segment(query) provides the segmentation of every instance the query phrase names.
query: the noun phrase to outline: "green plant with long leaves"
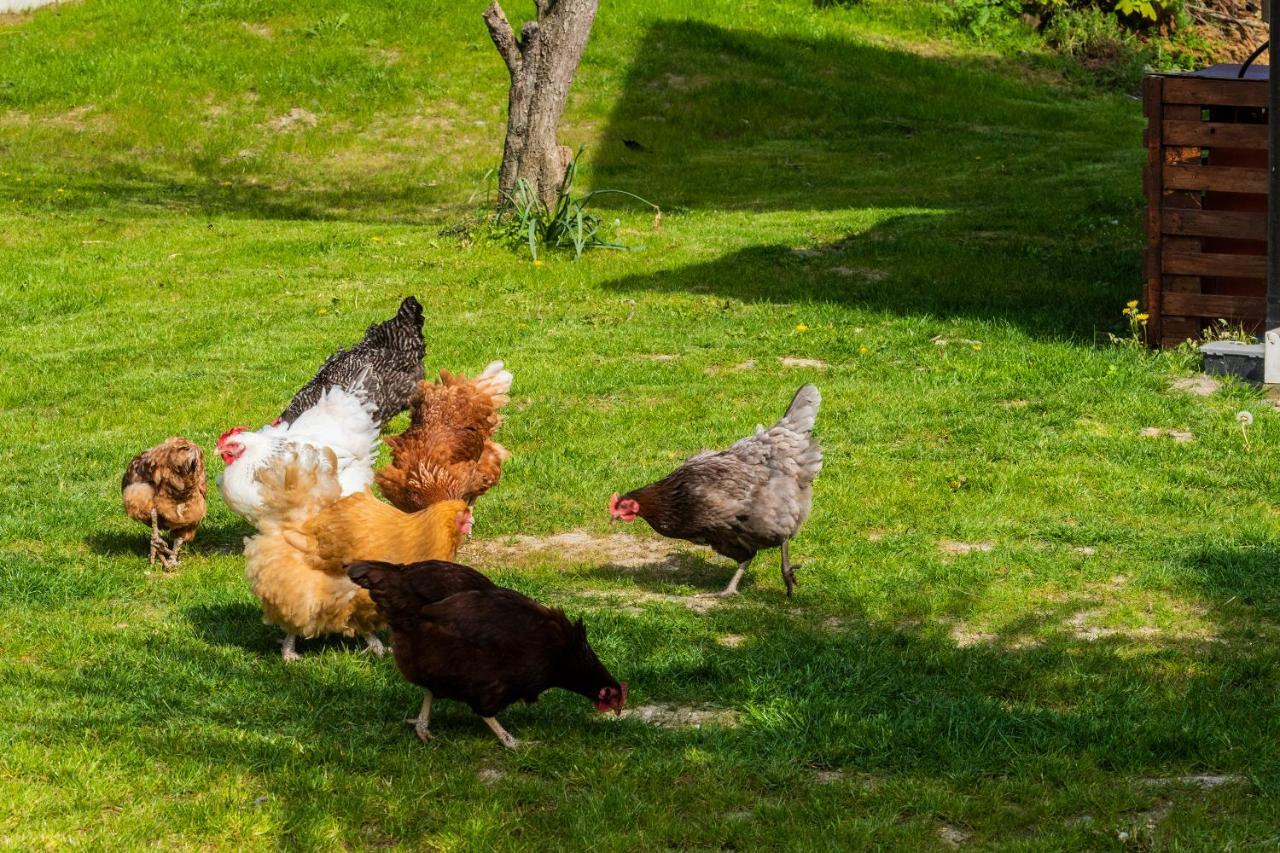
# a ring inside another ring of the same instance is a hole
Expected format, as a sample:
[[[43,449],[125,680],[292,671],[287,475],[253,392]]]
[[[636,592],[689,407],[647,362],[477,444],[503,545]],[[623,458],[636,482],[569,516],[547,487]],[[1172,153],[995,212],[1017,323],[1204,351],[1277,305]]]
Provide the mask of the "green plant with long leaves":
[[[594,197],[610,194],[626,196],[655,210],[654,225],[661,226],[661,211],[658,206],[630,192],[612,189],[593,190],[581,196],[574,196],[573,189],[578,170],[578,162],[586,146],[581,146],[570,163],[553,208],[548,208],[525,179],[520,178],[497,214],[496,222],[508,238],[520,245],[527,245],[533,259],[537,261],[540,248],[547,250],[572,248],[576,260],[589,248],[625,250],[644,248],[639,246],[627,246],[607,239],[603,232],[605,222],[586,208]]]

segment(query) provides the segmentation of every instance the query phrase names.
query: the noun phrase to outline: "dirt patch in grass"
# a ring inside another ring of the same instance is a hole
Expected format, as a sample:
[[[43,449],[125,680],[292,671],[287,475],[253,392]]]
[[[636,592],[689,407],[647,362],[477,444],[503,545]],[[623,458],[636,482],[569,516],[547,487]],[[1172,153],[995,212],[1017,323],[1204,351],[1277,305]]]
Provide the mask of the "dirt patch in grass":
[[[621,718],[635,720],[664,728],[700,728],[707,724],[731,728],[738,726],[738,715],[736,711],[705,706],[687,706],[659,703],[651,703],[622,711]]]
[[[632,568],[651,567],[655,564],[668,564],[674,569],[678,567],[676,559],[681,552],[672,547],[671,541],[657,538],[643,538],[621,533],[598,537],[582,531],[571,531],[544,537],[520,535],[488,540],[471,540],[460,549],[467,558],[483,565],[497,565],[520,561],[531,556],[552,555],[567,563],[605,563],[618,568]]]
[[[938,548],[945,555],[963,555],[977,552],[984,553],[991,552],[995,547],[994,543],[989,541],[973,542],[965,542],[946,539],[938,541]]]
[[[1147,778],[1142,780],[1142,784],[1158,787],[1183,786],[1198,788],[1208,790],[1228,785],[1243,785],[1249,782],[1248,777],[1238,774],[1196,774],[1184,776]]]
[[[1166,437],[1173,439],[1176,443],[1187,443],[1194,440],[1194,435],[1191,431],[1156,427],[1147,427],[1140,430],[1139,435],[1143,437],[1155,438]]]
[[[650,360],[656,362],[671,362],[677,360],[679,356],[674,354],[651,354],[646,356]]]
[[[1205,374],[1201,374],[1196,376],[1177,378],[1170,383],[1170,390],[1200,396],[1209,396],[1221,389],[1222,385],[1220,380]]]
[[[486,767],[480,769],[477,773],[477,779],[481,782],[487,785],[492,785],[505,778],[507,774],[503,771],[495,768]]]
[[[802,368],[826,369],[829,365],[824,361],[816,359],[787,356],[780,358],[780,362],[784,367]]]
[[[696,595],[690,596],[651,592],[639,589],[596,591],[584,593],[584,597],[614,602],[620,611],[633,615],[639,615],[645,612],[644,604],[673,604],[685,607],[696,613],[704,614],[722,604],[727,599],[711,595]]]
[[[300,107],[295,107],[288,112],[267,122],[267,126],[278,133],[285,133],[308,129],[316,127],[319,119],[315,113]]]
[[[888,271],[870,268],[858,268],[843,266],[834,266],[828,271],[834,274],[845,277],[858,277],[868,282],[878,282],[887,279],[889,275]]]
[[[943,846],[953,849],[961,847],[967,844],[971,837],[971,833],[963,828],[946,823],[942,823],[937,829],[937,835]]]
[[[718,636],[716,642],[721,646],[728,648],[738,648],[748,639],[744,635],[730,634]]]
[[[253,22],[245,21],[241,23],[242,28],[247,32],[265,39],[271,39],[274,35],[273,29],[267,24],[259,22]]]

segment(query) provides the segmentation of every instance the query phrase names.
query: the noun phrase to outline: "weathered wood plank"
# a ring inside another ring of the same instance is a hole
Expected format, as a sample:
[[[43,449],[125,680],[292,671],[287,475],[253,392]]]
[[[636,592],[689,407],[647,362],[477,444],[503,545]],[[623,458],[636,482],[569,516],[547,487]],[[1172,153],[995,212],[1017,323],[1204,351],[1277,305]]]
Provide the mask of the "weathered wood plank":
[[[1214,253],[1184,253],[1165,250],[1162,256],[1162,271],[1167,274],[1249,278],[1263,278],[1266,274],[1266,255],[1245,255]]]
[[[1163,195],[1163,144],[1162,133],[1164,122],[1163,77],[1151,76],[1143,80],[1144,111],[1148,118],[1148,126],[1143,136],[1148,148],[1148,164],[1143,175],[1147,208],[1146,212],[1147,248],[1144,260],[1144,307],[1149,316],[1145,339],[1149,347],[1161,342],[1163,334],[1162,321],[1163,316],[1161,278],[1163,232],[1161,226],[1161,214]]]
[[[1267,81],[1257,80],[1204,79],[1181,77],[1164,78],[1163,99],[1165,103],[1196,105],[1214,105],[1262,107],[1267,105]]]
[[[1267,124],[1255,124],[1167,120],[1163,121],[1163,144],[1177,146],[1209,146],[1263,149],[1267,148]]]
[[[1164,234],[1206,237],[1219,237],[1258,240],[1265,240],[1267,219],[1265,213],[1224,211],[1166,209],[1162,212],[1162,230]]]
[[[1265,298],[1228,295],[1172,293],[1167,293],[1163,296],[1166,313],[1173,315],[1211,319],[1246,320],[1262,320],[1265,314]]]
[[[1266,169],[1231,167],[1180,165],[1166,165],[1163,170],[1163,181],[1166,189],[1201,190],[1263,194],[1267,192],[1268,177]]]

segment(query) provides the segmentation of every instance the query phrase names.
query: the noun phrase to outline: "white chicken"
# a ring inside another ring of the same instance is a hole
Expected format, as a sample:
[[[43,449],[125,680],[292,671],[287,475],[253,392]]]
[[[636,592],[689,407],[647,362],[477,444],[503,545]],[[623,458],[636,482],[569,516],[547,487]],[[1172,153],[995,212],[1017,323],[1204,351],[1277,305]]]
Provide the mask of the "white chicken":
[[[226,465],[225,471],[216,479],[222,496],[232,510],[257,527],[264,505],[257,473],[267,462],[281,454],[295,454],[301,446],[332,450],[337,460],[337,473],[342,497],[360,492],[372,483],[374,476],[373,468],[379,437],[379,428],[374,418],[374,405],[362,396],[339,387],[332,387],[323,393],[318,401],[289,424],[278,421],[254,432],[241,425],[228,430],[218,440],[217,449]]]

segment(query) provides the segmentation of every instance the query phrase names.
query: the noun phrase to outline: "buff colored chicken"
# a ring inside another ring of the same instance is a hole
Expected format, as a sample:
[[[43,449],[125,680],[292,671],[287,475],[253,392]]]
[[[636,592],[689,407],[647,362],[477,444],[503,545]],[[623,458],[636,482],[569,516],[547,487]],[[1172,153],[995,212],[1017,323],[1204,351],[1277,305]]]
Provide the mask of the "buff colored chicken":
[[[292,444],[261,467],[255,474],[264,506],[258,517],[259,534],[245,540],[246,574],[264,610],[264,622],[280,626],[286,634],[281,646],[284,661],[298,660],[297,637],[311,638],[325,634],[361,635],[375,655],[386,651],[374,632],[387,625],[365,590],[350,581],[344,565],[365,559],[401,564],[432,560],[452,560],[462,539],[471,532],[472,513],[463,500],[445,500],[413,513],[405,513],[376,499],[368,489],[342,498],[337,456],[332,449]]]
[[[377,472],[374,478],[385,497],[399,509],[412,513],[442,500],[463,499],[469,504],[499,481],[503,464],[511,454],[491,438],[503,419],[498,412],[506,404],[513,377],[501,361],[494,361],[475,379],[441,369],[439,382],[420,382],[411,402],[412,421],[403,434],[384,438],[394,456],[390,466]]]
[[[170,437],[162,443],[139,454],[131,460],[122,479],[121,488],[125,511],[134,520],[151,526],[150,562],[153,567],[158,559],[167,570],[177,565],[179,551],[184,543],[191,541],[207,510],[206,496],[207,486],[203,451],[197,444],[181,437]],[[172,532],[173,546],[168,545],[162,535],[162,530]]]

